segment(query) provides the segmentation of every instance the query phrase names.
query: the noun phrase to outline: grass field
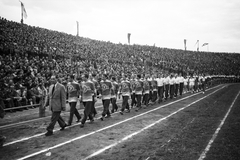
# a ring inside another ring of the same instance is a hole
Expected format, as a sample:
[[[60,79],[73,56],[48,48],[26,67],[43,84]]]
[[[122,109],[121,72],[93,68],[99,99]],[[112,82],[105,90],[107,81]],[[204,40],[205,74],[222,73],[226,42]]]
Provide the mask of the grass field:
[[[211,88],[203,94],[201,92],[193,94],[189,93],[175,99],[169,100],[160,104],[156,104],[148,107],[137,112],[133,109],[128,113],[121,115],[117,112],[113,114],[111,118],[105,119],[103,122],[98,119],[102,110],[101,106],[97,107],[98,115],[93,124],[87,123],[84,128],[80,128],[78,123],[66,128],[64,131],[59,131],[59,126],[57,125],[53,136],[47,137],[44,136],[45,128],[50,121],[50,117],[35,120],[22,123],[19,122],[36,118],[37,112],[36,110],[8,114],[6,119],[0,122],[0,133],[8,137],[4,147],[0,148],[0,159],[82,159],[105,160],[177,160],[200,160],[204,159],[209,160],[230,160],[239,159],[240,155],[240,139],[239,135],[240,127],[240,97],[239,99],[240,84],[223,84]],[[64,119],[67,120],[69,112],[63,114]]]

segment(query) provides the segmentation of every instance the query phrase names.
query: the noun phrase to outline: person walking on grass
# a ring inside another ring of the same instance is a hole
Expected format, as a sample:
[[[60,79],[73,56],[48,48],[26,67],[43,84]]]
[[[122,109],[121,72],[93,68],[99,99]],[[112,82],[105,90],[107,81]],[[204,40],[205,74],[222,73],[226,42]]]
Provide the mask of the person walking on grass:
[[[119,87],[118,83],[116,81],[116,77],[112,77],[112,87],[113,85],[111,93],[111,98],[112,108],[111,113],[113,113],[118,110],[118,105],[116,104],[117,98],[117,94]]]
[[[67,125],[61,116],[61,111],[65,111],[66,109],[66,91],[64,86],[58,82],[58,76],[56,75],[52,75],[50,80],[52,84],[49,89],[49,92],[47,100],[43,107],[45,107],[49,105],[49,110],[52,111],[51,121],[47,128],[47,133],[46,131],[45,136],[49,136],[53,135],[53,130],[56,123],[57,122],[58,122],[61,128],[60,131],[64,130]]]
[[[84,74],[82,77],[83,82],[82,80],[80,87],[81,95],[80,101],[83,103],[84,107],[84,115],[82,121],[81,119],[81,123],[80,128],[83,128],[85,123],[88,117],[89,119],[91,124],[94,120],[92,114],[92,106],[93,100],[92,96],[95,91],[95,89],[94,85],[91,80],[90,82],[89,76],[88,74]]]
[[[102,77],[102,81],[100,83],[100,97],[102,98],[103,108],[102,117],[99,119],[102,120],[102,122],[106,115],[106,118],[112,117],[111,116],[109,109],[110,101],[111,97],[112,83],[108,78],[107,74],[104,74]]]
[[[122,97],[122,107],[120,113],[122,116],[123,114],[123,112],[126,108],[128,113],[129,111],[130,113],[129,103],[128,105],[128,100],[131,94],[131,89],[130,82],[126,79],[127,77],[127,75],[124,75],[123,78],[122,82],[120,83],[119,94],[120,95],[121,93]]]
[[[77,103],[79,95],[80,95],[80,85],[76,82],[74,80],[74,75],[70,75],[68,84],[67,85],[68,100],[70,107],[70,114],[68,122],[68,124],[66,125],[71,126],[74,114],[77,118],[77,121],[75,122],[79,122],[81,118],[81,117],[77,109],[76,108]]]
[[[134,84],[135,88],[135,92],[137,103],[135,112],[136,111],[137,112],[141,107],[142,96],[143,92],[143,82],[141,80],[141,75],[139,74],[138,73],[137,78],[135,82],[135,86]]]

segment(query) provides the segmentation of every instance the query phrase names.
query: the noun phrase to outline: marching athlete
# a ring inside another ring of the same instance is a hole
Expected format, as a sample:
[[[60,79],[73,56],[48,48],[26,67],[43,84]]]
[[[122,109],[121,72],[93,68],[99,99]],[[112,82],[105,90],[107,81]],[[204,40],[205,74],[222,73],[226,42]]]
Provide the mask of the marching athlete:
[[[118,82],[117,84],[116,79],[115,77],[112,77],[112,85],[111,98],[112,108],[111,112],[113,113],[118,110],[118,105],[116,103],[118,90],[119,88]]]
[[[157,100],[157,93],[158,95],[157,88],[158,90],[157,86],[157,82],[155,74],[154,76],[153,74],[151,83],[152,89],[152,102],[155,104]]]
[[[150,88],[148,80],[148,77],[147,79],[148,76],[145,76],[145,80],[143,82],[143,103],[145,106],[146,108],[149,104],[149,98]]]
[[[157,76],[159,77],[156,79],[157,83],[158,93],[158,103],[161,103],[163,99],[164,84],[164,80],[161,73]]]
[[[94,120],[92,116],[92,106],[93,100],[92,96],[95,91],[95,89],[94,85],[91,80],[90,82],[89,75],[87,74],[85,74],[82,76],[83,82],[81,82],[81,90],[80,88],[81,94],[81,101],[83,102],[84,108],[84,115],[82,121],[81,119],[81,124],[80,126],[81,128],[85,126],[84,125],[88,117],[89,117],[90,122],[92,123]]]
[[[70,107],[70,114],[68,122],[68,124],[66,125],[71,126],[74,114],[77,118],[77,121],[75,122],[79,122],[81,118],[81,117],[77,109],[76,108],[77,103],[79,95],[80,95],[80,85],[76,82],[74,80],[74,75],[70,75],[68,84],[67,85],[68,100]]]
[[[128,100],[131,94],[131,88],[130,83],[127,79],[126,81],[127,76],[125,75],[124,74],[123,78],[122,82],[121,82],[119,90],[119,94],[122,94],[122,99],[123,97],[122,103],[122,107],[120,113],[121,114],[123,115],[123,112],[126,108],[128,113],[129,111],[130,113],[130,109],[128,104]]]
[[[139,75],[141,74],[137,75],[137,78],[135,82],[135,93],[137,101],[137,103],[136,110],[134,111],[138,111],[141,107],[141,105],[143,90],[143,82],[141,80],[141,75]]]
[[[105,73],[102,77],[102,81],[100,83],[100,97],[102,98],[103,108],[102,117],[100,118],[103,122],[103,120],[105,117],[106,115],[106,118],[112,117],[111,116],[109,109],[110,101],[111,97],[112,83],[109,79],[108,81],[108,75],[106,74]]]

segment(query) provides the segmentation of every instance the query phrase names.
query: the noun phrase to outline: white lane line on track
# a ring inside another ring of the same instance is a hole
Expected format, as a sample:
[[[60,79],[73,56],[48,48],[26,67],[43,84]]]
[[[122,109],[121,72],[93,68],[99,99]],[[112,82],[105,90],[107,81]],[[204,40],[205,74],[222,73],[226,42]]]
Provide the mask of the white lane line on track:
[[[67,141],[51,147],[47,148],[31,154],[18,159],[19,160],[23,160],[40,154],[48,151],[52,149],[54,149],[65,145],[81,139],[85,137],[89,136],[102,131],[113,127],[123,123],[131,120],[144,115],[159,109],[170,105],[183,100],[198,94],[200,93],[196,93],[196,94],[188,96],[183,98],[169,103],[162,106],[160,106],[156,108],[140,114],[130,118],[124,120],[116,123],[114,124],[100,129],[89,133],[72,139]],[[226,86],[224,84],[224,86],[216,90],[208,95],[204,96],[204,97],[192,103],[191,104],[191,105],[199,101],[205,97],[209,96],[222,89]],[[184,107],[177,111],[178,112],[184,108],[187,108],[185,107]],[[126,136],[123,140],[124,141],[126,140]],[[166,116],[165,118],[161,118],[160,120],[162,119],[166,119]]]
[[[240,93],[240,91],[239,91],[232,103],[224,117],[220,124],[213,135],[208,144],[204,150],[201,154],[198,160],[203,160],[206,156],[207,153],[211,147],[212,144],[216,138],[218,134],[221,129],[222,126],[224,125],[225,121],[229,114],[231,110],[235,103],[235,102],[237,99]]]
[[[93,157],[98,155],[107,150],[125,141],[142,132],[159,123],[176,114],[181,111],[198,102],[202,100],[215,93],[219,90],[223,88],[225,87],[223,87],[211,93],[210,94],[203,97],[191,103],[186,106],[181,108],[165,117],[162,118],[147,126],[138,131],[131,134],[125,137],[117,142],[114,143],[99,150],[88,156],[83,159],[84,160],[86,160]]]
[[[46,133],[39,133],[41,134],[37,134],[33,136],[27,137],[17,140],[7,143],[4,144],[3,147],[11,145],[17,143],[28,140],[34,138],[39,137],[44,135]],[[169,105],[173,104],[180,101],[191,97],[197,95],[201,93],[201,92],[194,94],[183,98],[176,101],[171,102],[162,106],[159,106],[162,108]],[[71,128],[80,124],[75,124],[67,127],[66,126],[66,130],[67,128]],[[210,90],[214,89],[220,86],[218,86],[214,87],[207,90]],[[59,131],[61,129],[55,129],[57,130],[53,130],[53,132]],[[118,113],[119,112],[115,112],[114,114]],[[99,116],[98,120],[100,118]]]
[[[20,122],[16,123],[9,124],[1,126],[0,125],[0,129],[8,129],[8,128],[17,126],[23,124],[36,121],[49,118],[52,116],[45,116],[47,117],[38,118],[30,120]],[[97,109],[102,107],[101,103],[100,105],[97,105],[96,108]],[[64,117],[65,115],[71,113],[69,112],[63,112]],[[81,110],[77,110],[79,111],[83,111],[83,109],[79,109]],[[117,104],[121,103],[121,101],[117,103]]]
[[[7,143],[6,143],[2,146],[6,146],[10,145],[24,141],[34,138],[41,136],[42,136],[46,133],[41,133],[33,136],[27,137],[17,140]],[[164,105],[165,106],[160,106],[163,107],[173,104],[177,102],[191,97],[201,93],[201,92],[194,94],[183,98],[176,101],[172,102],[169,103]],[[79,125],[80,124],[74,124],[74,125],[67,127],[66,128],[66,129],[69,128]],[[215,86],[217,87],[210,88],[209,90],[215,89],[216,88],[220,86]],[[61,129],[56,129],[58,130],[53,130],[53,132],[59,131]],[[119,112],[116,112],[113,114],[117,113]]]

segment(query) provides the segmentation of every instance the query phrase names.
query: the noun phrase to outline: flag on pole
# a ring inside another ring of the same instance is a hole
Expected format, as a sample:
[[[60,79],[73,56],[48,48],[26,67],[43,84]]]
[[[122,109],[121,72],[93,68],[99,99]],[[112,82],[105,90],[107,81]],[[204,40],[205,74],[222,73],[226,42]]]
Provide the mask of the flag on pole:
[[[204,43],[202,46],[202,47],[208,45],[208,43]]]
[[[194,46],[198,45],[197,46],[197,51],[199,51],[199,41],[198,39]]]
[[[23,3],[20,1],[21,5],[21,9],[23,17],[26,19],[27,17],[27,13]]]
[[[130,39],[131,33],[128,33],[127,36],[128,40],[128,44],[130,44]]]
[[[184,43],[185,51],[187,49],[186,42],[188,40],[184,39]]]

